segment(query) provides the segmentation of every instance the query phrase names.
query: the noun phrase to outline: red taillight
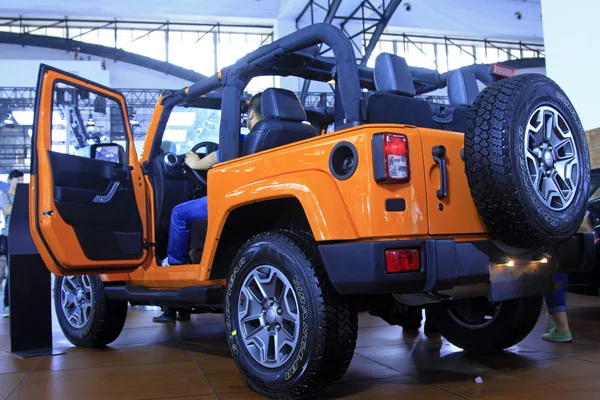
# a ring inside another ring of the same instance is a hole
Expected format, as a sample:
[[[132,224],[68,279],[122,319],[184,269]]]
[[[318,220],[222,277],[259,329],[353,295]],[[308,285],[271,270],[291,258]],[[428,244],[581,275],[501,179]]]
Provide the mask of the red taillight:
[[[387,133],[383,135],[383,144],[384,166],[385,179],[390,182],[403,183],[410,181],[410,167],[409,160],[408,141],[406,135],[396,134],[391,134]]]
[[[502,65],[498,64],[494,64],[492,69],[492,73],[493,75],[506,78],[516,76],[516,69]]]
[[[385,268],[388,273],[413,272],[420,270],[419,255],[419,251],[416,249],[399,249],[397,250],[386,250],[385,253],[386,264]]]

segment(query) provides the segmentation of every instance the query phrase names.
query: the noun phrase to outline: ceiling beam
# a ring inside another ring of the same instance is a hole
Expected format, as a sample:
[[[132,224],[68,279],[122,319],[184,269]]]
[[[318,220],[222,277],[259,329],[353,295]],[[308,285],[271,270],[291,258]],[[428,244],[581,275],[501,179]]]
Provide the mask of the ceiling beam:
[[[390,0],[386,8],[384,3],[384,9],[383,15],[381,19],[377,24],[373,33],[365,50],[365,53],[361,61],[361,65],[366,65],[373,51],[390,20],[396,10],[402,1],[403,0]]]

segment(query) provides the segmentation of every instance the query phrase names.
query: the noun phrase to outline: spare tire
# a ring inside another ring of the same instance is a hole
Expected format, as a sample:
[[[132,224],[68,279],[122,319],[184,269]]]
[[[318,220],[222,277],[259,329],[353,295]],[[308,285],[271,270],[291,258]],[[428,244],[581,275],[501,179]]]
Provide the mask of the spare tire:
[[[514,247],[535,249],[560,243],[575,234],[584,218],[590,190],[590,159],[585,133],[576,111],[561,88],[549,78],[538,74],[525,74],[496,82],[483,90],[476,99],[468,118],[465,136],[465,155],[466,171],[471,193],[478,211],[488,230],[500,241]]]

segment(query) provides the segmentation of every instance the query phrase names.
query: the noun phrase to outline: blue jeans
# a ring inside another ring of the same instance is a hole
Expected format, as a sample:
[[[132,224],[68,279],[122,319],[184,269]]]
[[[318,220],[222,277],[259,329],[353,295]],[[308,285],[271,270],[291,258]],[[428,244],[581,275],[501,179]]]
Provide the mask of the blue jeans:
[[[555,282],[562,283],[561,287],[553,293],[544,295],[547,307],[550,314],[563,311],[567,311],[566,301],[566,297],[568,278],[568,274],[564,273],[555,273],[554,276]]]
[[[180,204],[173,208],[170,220],[169,234],[167,252],[168,260],[171,265],[178,265],[186,263],[188,258],[189,246],[190,227],[191,222],[197,219],[204,219],[208,217],[207,206],[207,196],[198,199],[189,201]]]

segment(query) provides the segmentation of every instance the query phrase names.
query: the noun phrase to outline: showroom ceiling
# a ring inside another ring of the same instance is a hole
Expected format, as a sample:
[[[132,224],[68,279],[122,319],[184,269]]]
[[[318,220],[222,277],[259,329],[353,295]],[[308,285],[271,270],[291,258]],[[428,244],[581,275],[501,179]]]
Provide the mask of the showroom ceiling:
[[[18,2],[6,2],[0,6],[0,16],[5,17],[23,16],[28,17],[116,18],[121,19],[188,21],[257,24],[274,23],[278,18],[287,19],[296,19],[309,0],[173,0],[169,1],[159,0],[93,0],[89,1],[73,0],[22,0]],[[404,0],[388,24],[388,31],[395,33],[421,33],[517,40],[532,41],[542,41],[541,9],[539,0]],[[340,9],[340,14],[350,14],[362,0],[343,0]],[[381,0],[370,0],[376,6],[381,5]],[[327,0],[314,0],[320,4],[327,5]]]

